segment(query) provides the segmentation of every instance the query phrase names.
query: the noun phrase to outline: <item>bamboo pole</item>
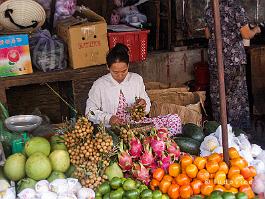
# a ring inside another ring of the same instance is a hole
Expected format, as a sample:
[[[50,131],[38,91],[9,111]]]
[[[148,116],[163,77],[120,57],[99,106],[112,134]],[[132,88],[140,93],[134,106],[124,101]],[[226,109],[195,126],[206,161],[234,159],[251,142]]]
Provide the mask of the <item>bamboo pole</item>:
[[[225,92],[224,75],[224,69],[222,45],[221,27],[220,16],[219,0],[212,0],[214,19],[215,37],[217,53],[218,76],[219,82],[220,105],[221,127],[222,125],[222,140],[223,150],[224,160],[229,166],[228,146],[228,140],[227,121],[226,100]]]

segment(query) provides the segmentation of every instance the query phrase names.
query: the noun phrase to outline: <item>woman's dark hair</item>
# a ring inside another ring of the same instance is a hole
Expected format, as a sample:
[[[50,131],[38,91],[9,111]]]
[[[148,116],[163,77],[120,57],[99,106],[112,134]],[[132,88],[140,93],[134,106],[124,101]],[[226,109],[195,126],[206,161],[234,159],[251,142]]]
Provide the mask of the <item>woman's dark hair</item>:
[[[129,63],[129,50],[127,46],[123,44],[119,43],[117,43],[109,52],[107,55],[106,59],[108,68],[110,68],[113,63],[122,62],[123,62],[127,64]]]

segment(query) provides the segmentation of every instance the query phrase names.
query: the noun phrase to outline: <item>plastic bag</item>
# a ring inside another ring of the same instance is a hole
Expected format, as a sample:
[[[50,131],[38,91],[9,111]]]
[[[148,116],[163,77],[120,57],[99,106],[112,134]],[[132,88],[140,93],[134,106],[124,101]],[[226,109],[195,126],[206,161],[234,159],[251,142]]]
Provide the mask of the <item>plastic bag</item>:
[[[262,149],[259,145],[255,144],[252,144],[251,147],[251,152],[253,157],[257,157],[262,151]]]
[[[265,165],[265,150],[263,150],[257,157],[257,159],[261,160]]]
[[[220,145],[216,137],[212,135],[207,136],[205,137],[203,142],[201,143],[200,150],[202,151],[207,150],[205,151],[213,152],[216,148],[220,146]]]
[[[251,150],[251,145],[246,135],[242,134],[241,134],[237,137],[240,143],[240,149],[243,150]]]
[[[260,160],[253,160],[250,164],[250,165],[255,167],[257,174],[260,174],[265,173],[265,164]]]
[[[240,156],[244,158],[248,163],[252,162],[254,159],[253,158],[250,150],[242,150],[240,151],[239,152]]]
[[[76,10],[76,8],[77,0],[57,0],[56,3],[54,18],[54,26],[56,26],[58,20],[64,19],[69,17],[73,15]]]
[[[45,72],[65,69],[67,66],[66,57],[66,47],[62,40],[57,37],[56,35],[52,36],[48,30],[40,30],[30,38],[30,46],[33,64],[36,68]]]

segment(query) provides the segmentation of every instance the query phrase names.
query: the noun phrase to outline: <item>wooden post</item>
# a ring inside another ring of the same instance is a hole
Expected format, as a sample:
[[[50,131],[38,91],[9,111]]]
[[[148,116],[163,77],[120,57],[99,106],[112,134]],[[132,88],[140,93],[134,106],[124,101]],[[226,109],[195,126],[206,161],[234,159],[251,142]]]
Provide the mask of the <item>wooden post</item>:
[[[226,100],[225,92],[224,75],[224,67],[223,58],[222,45],[221,28],[220,15],[219,0],[212,0],[214,19],[215,31],[215,35],[217,54],[218,75],[219,82],[219,86],[220,104],[221,125],[222,127],[222,140],[223,150],[224,160],[229,166],[228,146],[228,140],[227,121]]]

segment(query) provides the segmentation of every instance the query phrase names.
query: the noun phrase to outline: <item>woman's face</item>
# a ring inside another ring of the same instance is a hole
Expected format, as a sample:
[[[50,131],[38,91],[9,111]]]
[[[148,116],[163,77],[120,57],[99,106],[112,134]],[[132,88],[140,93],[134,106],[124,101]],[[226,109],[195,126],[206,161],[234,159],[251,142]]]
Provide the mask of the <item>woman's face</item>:
[[[120,83],[124,80],[128,73],[128,65],[126,63],[122,62],[116,62],[118,63],[113,63],[109,68],[111,74],[113,78],[114,79],[119,83]]]

